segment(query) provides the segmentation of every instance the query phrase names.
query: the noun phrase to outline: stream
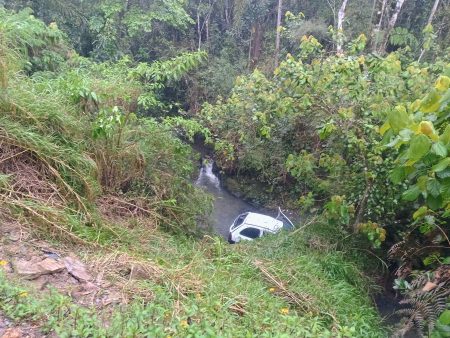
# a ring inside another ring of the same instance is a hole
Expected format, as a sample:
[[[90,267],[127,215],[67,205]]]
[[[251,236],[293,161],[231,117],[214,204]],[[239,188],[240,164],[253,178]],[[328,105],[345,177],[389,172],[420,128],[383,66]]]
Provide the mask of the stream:
[[[249,211],[256,211],[256,209],[248,203],[236,197],[222,187],[219,177],[214,172],[214,165],[213,161],[208,160],[204,160],[196,182],[197,185],[202,187],[212,195],[214,199],[213,211],[211,215],[211,222],[214,229],[217,233],[226,238],[228,237],[229,228],[237,216],[242,213]]]

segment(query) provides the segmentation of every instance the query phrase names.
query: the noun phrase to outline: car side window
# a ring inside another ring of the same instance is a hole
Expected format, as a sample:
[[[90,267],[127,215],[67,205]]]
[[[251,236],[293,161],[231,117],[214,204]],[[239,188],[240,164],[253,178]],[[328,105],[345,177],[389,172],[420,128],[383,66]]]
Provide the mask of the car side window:
[[[255,239],[260,237],[260,230],[255,228],[249,227],[244,229],[240,232],[240,235],[244,236],[248,238]]]

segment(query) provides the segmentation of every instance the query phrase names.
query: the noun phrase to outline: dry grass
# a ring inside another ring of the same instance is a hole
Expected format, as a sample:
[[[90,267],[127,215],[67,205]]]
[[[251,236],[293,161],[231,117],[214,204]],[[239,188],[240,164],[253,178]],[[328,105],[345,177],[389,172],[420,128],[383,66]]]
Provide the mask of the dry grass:
[[[0,173],[8,176],[9,188],[1,187],[5,190],[9,190],[8,198],[17,199],[28,198],[56,207],[63,207],[66,201],[65,197],[60,194],[60,189],[52,181],[52,176],[49,170],[30,152],[15,146],[10,145],[0,139]]]
[[[152,203],[157,203],[143,198],[132,198],[110,194],[108,195],[103,195],[97,199],[97,206],[103,217],[108,221],[114,223],[119,223],[128,227],[131,228],[137,225],[143,225],[149,228],[156,229],[161,221],[161,216],[151,207],[153,207]]]
[[[288,289],[287,283],[283,281],[275,275],[269,272],[269,271],[265,266],[264,262],[258,260],[254,261],[254,265],[259,269],[262,274],[264,278],[270,285],[274,287],[274,294],[275,294],[285,299],[287,303],[295,307],[295,308],[303,313],[311,313],[315,315],[320,313],[317,303],[316,299],[310,295],[306,293],[294,292]]]
[[[178,295],[178,299],[185,299],[188,295],[193,293],[197,294],[201,292],[202,288],[202,281],[190,271],[189,265],[180,270],[173,270],[165,268],[150,260],[138,258],[122,251],[117,251],[113,252],[104,252],[100,255],[97,253],[88,254],[87,258],[90,262],[92,269],[98,273],[97,279],[104,279],[111,282],[122,290],[123,298],[125,301],[132,300],[138,297],[148,301],[154,297],[150,287],[148,286],[148,282],[155,284],[164,285],[173,291]]]

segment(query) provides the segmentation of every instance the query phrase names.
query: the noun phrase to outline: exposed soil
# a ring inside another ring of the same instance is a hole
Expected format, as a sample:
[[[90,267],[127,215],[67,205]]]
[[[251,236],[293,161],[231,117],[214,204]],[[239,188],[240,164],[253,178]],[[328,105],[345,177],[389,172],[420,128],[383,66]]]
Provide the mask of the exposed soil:
[[[47,335],[41,333],[40,329],[40,325],[36,323],[24,323],[16,324],[10,320],[6,317],[0,312],[0,337],[5,338],[35,338],[48,337],[50,338],[55,336],[51,334]]]
[[[84,262],[72,252],[63,248],[53,246],[48,242],[34,238],[26,229],[19,224],[8,222],[0,222],[0,267],[5,273],[6,277],[14,281],[19,280],[21,284],[28,288],[42,293],[48,292],[52,289],[56,289],[59,293],[71,297],[74,303],[84,306],[95,307],[100,310],[112,305],[127,302],[128,298],[122,284],[113,284],[104,278],[104,271],[98,270],[98,265],[94,266]],[[27,337],[48,337],[40,333],[39,324],[29,322],[17,324],[7,318],[0,311],[0,337],[4,338]]]

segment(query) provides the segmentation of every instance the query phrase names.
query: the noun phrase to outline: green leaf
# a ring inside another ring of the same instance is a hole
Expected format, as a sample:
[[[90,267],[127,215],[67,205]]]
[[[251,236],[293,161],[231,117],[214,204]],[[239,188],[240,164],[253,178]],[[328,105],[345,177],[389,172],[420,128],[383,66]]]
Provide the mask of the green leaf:
[[[391,181],[395,184],[398,184],[402,182],[406,177],[405,169],[402,167],[397,167],[391,172],[390,177]]]
[[[429,208],[433,210],[438,210],[442,205],[442,198],[440,195],[436,197],[430,195],[429,194],[426,201]]]
[[[448,145],[450,142],[450,125],[447,125],[444,131],[440,137],[440,140],[443,144]]]
[[[427,190],[432,196],[437,197],[440,195],[441,191],[441,186],[438,180],[434,179],[432,179],[428,181],[427,186]]]
[[[440,172],[446,169],[450,164],[450,158],[445,158],[431,168],[435,172]]]
[[[446,325],[450,325],[450,310],[445,310],[439,317],[439,319],[440,323]]]
[[[421,191],[421,192],[425,192],[427,188],[427,183],[429,179],[430,178],[426,175],[422,175],[417,179],[417,183],[416,184]]]
[[[437,177],[442,178],[449,178],[450,176],[450,168],[446,168],[448,169],[445,169],[441,171],[437,172]]]
[[[382,135],[383,136],[386,132],[387,131],[391,128],[390,124],[387,120],[383,125],[384,126],[380,127],[379,131],[380,135]]]
[[[418,186],[416,184],[409,189],[405,191],[402,195],[402,199],[406,201],[415,201],[419,196],[421,192]]]
[[[397,106],[395,109],[388,113],[388,120],[389,124],[393,130],[397,133],[408,126],[410,121],[409,116],[404,106]]]
[[[432,152],[437,155],[441,157],[446,157],[447,155],[447,147],[441,142],[436,142],[438,143],[434,143],[432,147]]]
[[[436,256],[432,255],[425,257],[423,260],[424,265],[427,266],[431,265],[432,264],[436,261]]]
[[[436,82],[435,87],[437,90],[442,91],[446,91],[450,86],[450,78],[446,76],[440,76]]]
[[[422,134],[419,134],[414,137],[411,141],[409,150],[408,155],[408,159],[415,161],[419,160],[429,152],[431,145],[431,140],[426,136]]]
[[[426,215],[426,214],[428,210],[429,209],[425,206],[423,206],[419,208],[413,215],[413,219],[415,220],[422,217],[422,216]]]
[[[441,97],[436,90],[432,90],[422,101],[422,103],[420,109],[422,112],[427,113],[436,112],[440,107],[440,101]]]

